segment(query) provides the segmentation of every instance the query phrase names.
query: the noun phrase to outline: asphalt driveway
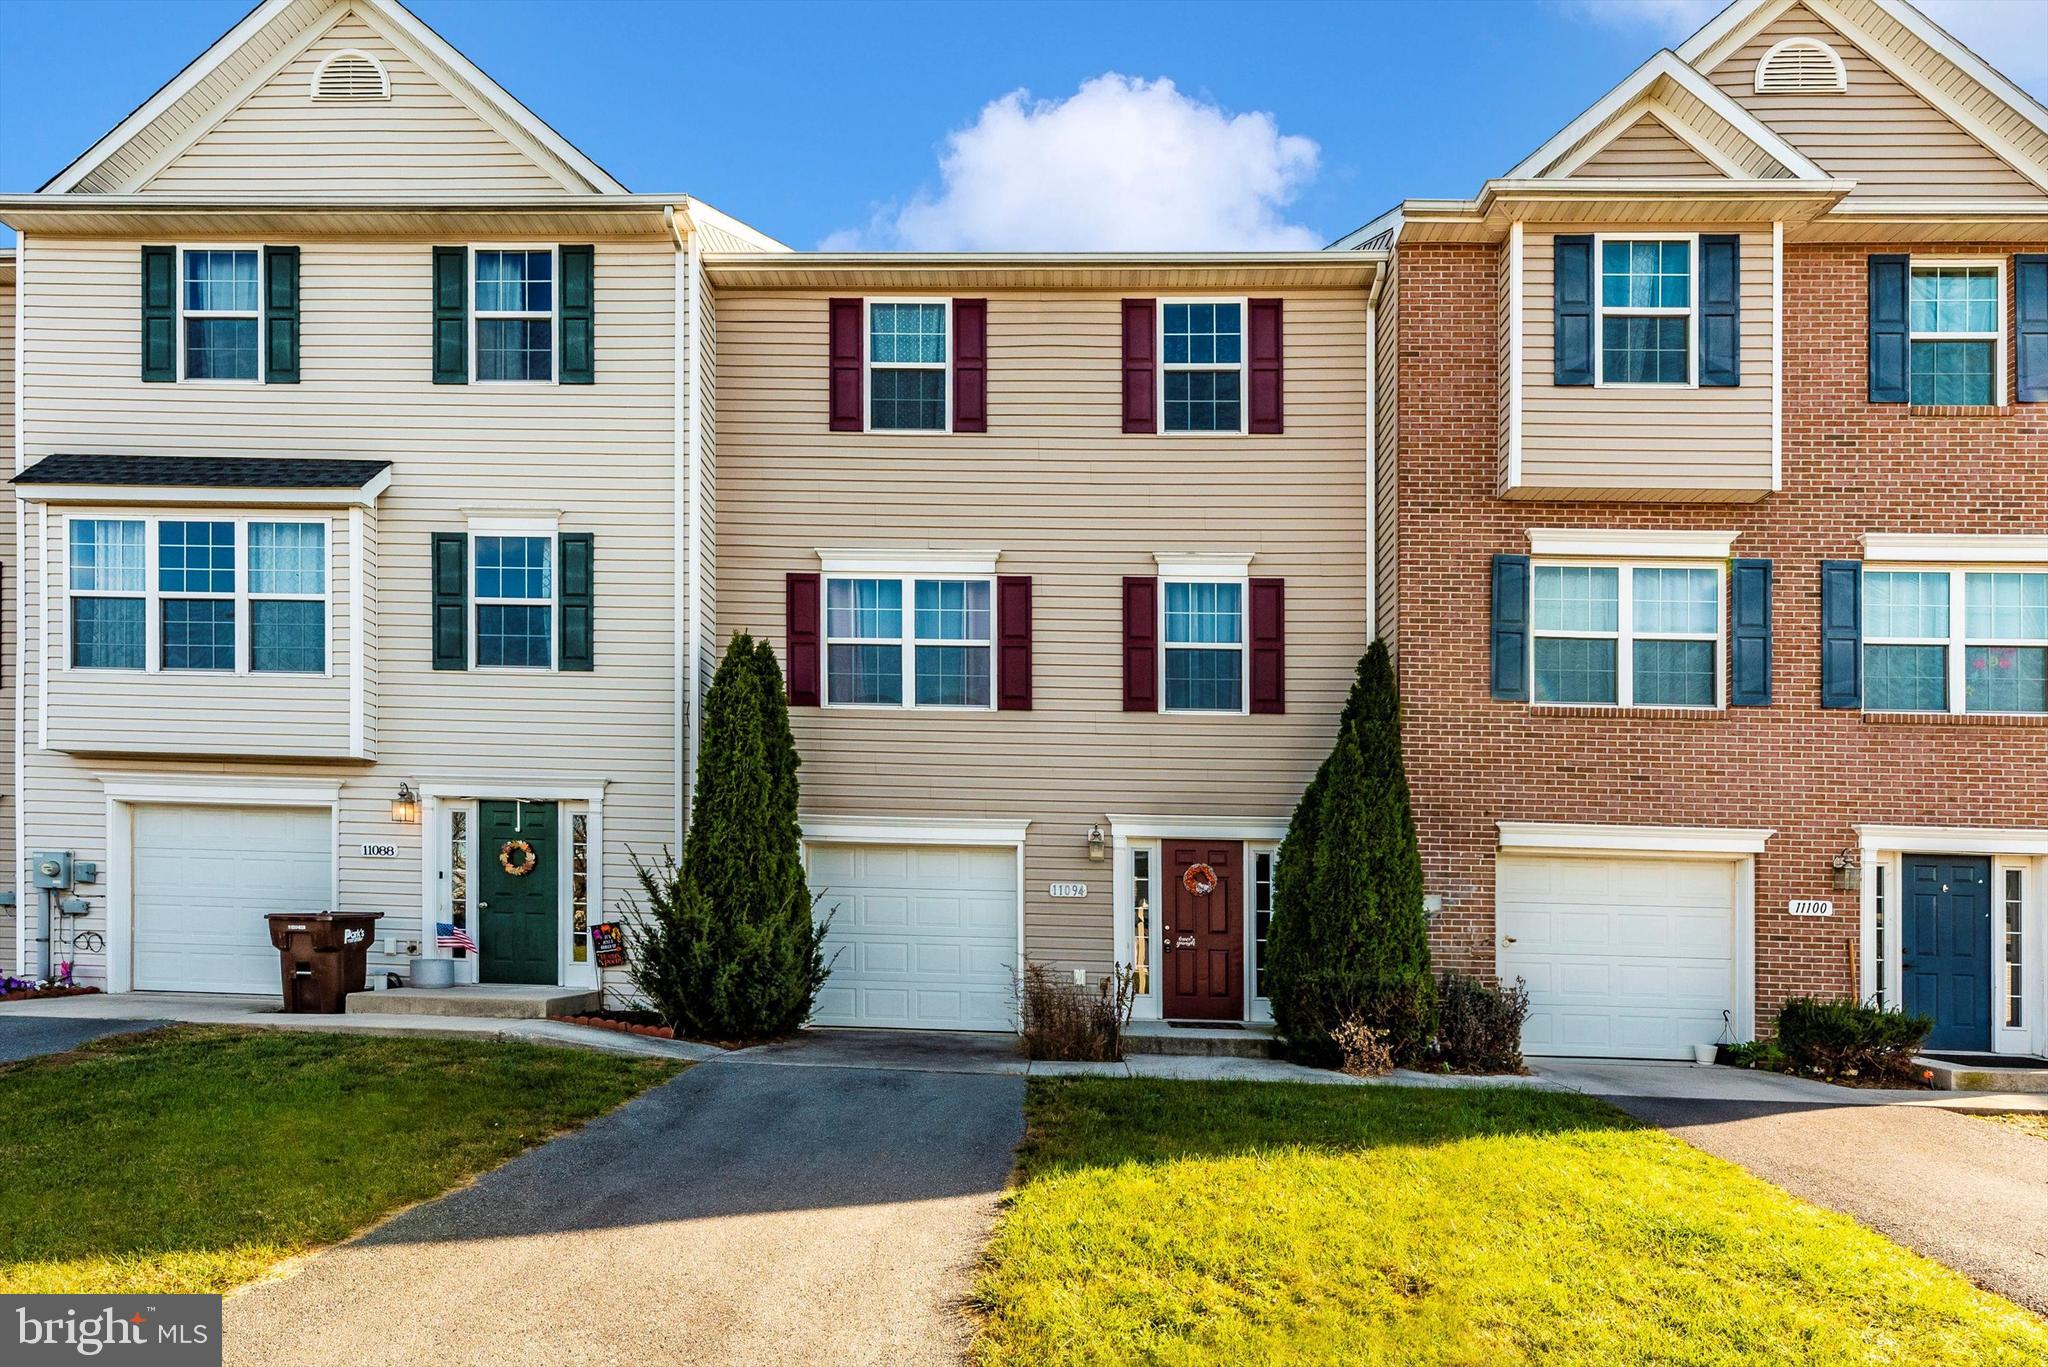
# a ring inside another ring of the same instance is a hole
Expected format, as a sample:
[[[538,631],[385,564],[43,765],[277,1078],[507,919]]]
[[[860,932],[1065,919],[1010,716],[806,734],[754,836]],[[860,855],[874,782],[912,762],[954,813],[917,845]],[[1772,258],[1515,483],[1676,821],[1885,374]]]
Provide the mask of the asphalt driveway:
[[[109,1035],[147,1031],[169,1023],[159,1020],[102,1019],[76,1019],[0,1013],[0,1063],[8,1063],[72,1050],[92,1040]]]
[[[311,1257],[293,1276],[247,1290],[227,1302],[224,1338],[228,1363],[372,1364],[483,1360],[532,1363],[917,1364],[958,1361],[971,1329],[960,1308],[1022,1134],[1023,1076],[875,1066],[794,1067],[787,1049],[749,1061],[746,1054],[700,1065],[577,1133],[534,1150],[464,1189],[400,1215],[362,1238]]]

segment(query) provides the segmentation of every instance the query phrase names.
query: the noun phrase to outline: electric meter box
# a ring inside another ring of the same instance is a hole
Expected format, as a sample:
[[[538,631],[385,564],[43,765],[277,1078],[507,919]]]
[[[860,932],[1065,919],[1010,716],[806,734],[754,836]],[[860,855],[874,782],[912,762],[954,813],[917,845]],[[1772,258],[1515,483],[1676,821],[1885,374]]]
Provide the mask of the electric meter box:
[[[55,890],[70,888],[73,882],[72,855],[70,851],[44,851],[33,854],[31,862],[34,887]]]

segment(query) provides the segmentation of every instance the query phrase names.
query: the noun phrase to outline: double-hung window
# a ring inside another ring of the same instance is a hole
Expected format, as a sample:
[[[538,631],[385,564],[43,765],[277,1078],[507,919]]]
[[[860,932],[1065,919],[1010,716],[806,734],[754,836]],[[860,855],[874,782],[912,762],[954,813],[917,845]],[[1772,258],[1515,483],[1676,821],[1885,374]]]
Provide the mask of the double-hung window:
[[[472,662],[475,667],[549,670],[554,667],[554,624],[556,617],[555,541],[552,535],[475,534],[473,541],[475,630]]]
[[[70,663],[73,668],[236,673],[325,673],[328,667],[327,532],[326,524],[215,517],[110,518],[73,517],[67,521]]]
[[[1694,305],[1697,295],[1697,239],[1689,236],[1668,238],[1604,236],[1598,239],[1599,385],[1690,385],[1696,382]]]
[[[1911,266],[1909,305],[1910,339],[1910,401],[1917,405],[1989,406],[2003,401],[2004,264],[1996,261],[1914,261]]]
[[[1167,432],[1236,433],[1244,432],[1244,336],[1245,300],[1163,300],[1160,307],[1163,430]]]
[[[868,345],[869,429],[876,431],[948,431],[950,426],[950,299],[867,300]]]
[[[993,706],[993,579],[986,577],[830,576],[825,580],[826,705],[855,706],[987,709]]]
[[[1533,701],[1544,704],[1715,708],[1722,704],[1721,682],[1723,573],[1719,567],[1672,565],[1538,564],[1533,567],[1532,636]]]
[[[1238,713],[1245,711],[1247,653],[1245,649],[1244,581],[1202,581],[1166,579],[1162,584],[1163,707],[1165,711]]]
[[[544,248],[475,248],[472,255],[475,344],[475,380],[487,382],[551,382],[554,378],[554,345],[557,299],[554,249]]]
[[[179,356],[182,378],[194,381],[255,381],[261,379],[259,338],[261,327],[261,252],[254,248],[220,249],[185,248],[181,252],[179,299],[181,314]]]
[[[2048,569],[1967,571],[1940,569],[1864,571],[1864,707],[1871,711],[2048,714]]]

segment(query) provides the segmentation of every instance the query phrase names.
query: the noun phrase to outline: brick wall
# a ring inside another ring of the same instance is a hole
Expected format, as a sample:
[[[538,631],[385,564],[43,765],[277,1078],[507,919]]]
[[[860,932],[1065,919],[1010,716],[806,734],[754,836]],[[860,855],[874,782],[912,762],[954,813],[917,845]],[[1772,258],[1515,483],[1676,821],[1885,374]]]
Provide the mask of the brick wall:
[[[1859,557],[1863,532],[2048,533],[2048,404],[1985,413],[1865,403],[1866,248],[1786,247],[1783,491],[1760,503],[1738,506],[1504,502],[1496,496],[1495,248],[1424,245],[1401,250],[1398,633],[1407,754],[1429,890],[1444,897],[1432,937],[1442,964],[1491,972],[1497,819],[1769,827],[1778,831],[1757,863],[1757,1006],[1761,1026],[1790,994],[1855,991],[1856,896],[1830,890],[1830,856],[1855,842],[1856,823],[2048,827],[2048,726],[2035,719],[1879,719],[1819,709],[1818,562]],[[1736,554],[1775,561],[1775,705],[1722,713],[1535,709],[1488,698],[1489,557],[1498,552],[1525,553],[1529,527],[1737,530]],[[1834,897],[1839,914],[1823,920],[1788,917],[1788,898]],[[1930,247],[1925,253],[2008,254],[2019,247]]]

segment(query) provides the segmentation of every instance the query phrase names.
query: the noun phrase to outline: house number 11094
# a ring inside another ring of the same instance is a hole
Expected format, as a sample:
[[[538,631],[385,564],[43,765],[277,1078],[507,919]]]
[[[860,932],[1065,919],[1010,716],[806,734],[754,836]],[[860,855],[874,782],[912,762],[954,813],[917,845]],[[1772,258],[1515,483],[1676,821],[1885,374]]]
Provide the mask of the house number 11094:
[[[1088,894],[1088,886],[1084,883],[1051,883],[1048,888],[1049,895],[1054,898],[1086,898]]]

